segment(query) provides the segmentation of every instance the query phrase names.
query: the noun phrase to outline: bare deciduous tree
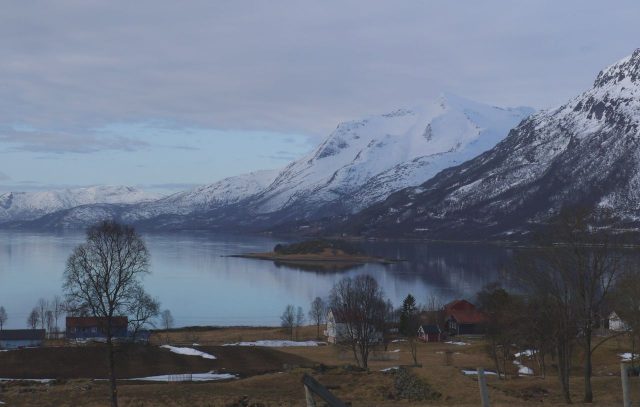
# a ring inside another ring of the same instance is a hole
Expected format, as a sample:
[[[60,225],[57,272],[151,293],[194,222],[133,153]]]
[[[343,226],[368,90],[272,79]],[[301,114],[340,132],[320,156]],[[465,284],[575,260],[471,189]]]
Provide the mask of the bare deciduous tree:
[[[27,319],[27,325],[32,329],[36,330],[40,321],[39,312],[37,308],[33,308],[29,315]]]
[[[574,344],[580,346],[583,351],[584,402],[593,402],[593,395],[591,382],[592,372],[592,354],[604,341],[593,344],[594,330],[602,318],[616,280],[627,268],[620,241],[615,240],[608,227],[613,223],[608,212],[580,208],[564,209],[553,221],[547,231],[540,236],[538,248],[520,256],[519,266],[522,278],[532,294],[543,304],[549,306],[549,315],[552,317],[559,377],[565,401],[571,403],[569,380]]]
[[[302,307],[298,306],[297,308],[296,315],[295,323],[296,333],[296,340],[298,340],[299,330],[303,325],[304,327],[305,319],[305,315]]]
[[[0,306],[0,331],[3,330],[3,327],[6,323],[8,319],[8,316],[6,311],[4,307],[2,306]]]
[[[137,299],[132,304],[128,311],[129,317],[129,326],[131,329],[134,341],[141,329],[148,325],[153,326],[152,320],[160,314],[160,302],[152,297],[142,289],[139,286],[133,296]],[[166,316],[169,321],[168,325],[173,325],[173,319],[169,310],[164,310],[170,313]],[[163,317],[163,323],[165,322]],[[170,326],[166,328],[169,329]]]
[[[172,328],[174,324],[174,320],[172,315],[169,309],[165,309],[161,314],[161,319],[162,327],[166,330],[168,330]]]
[[[85,243],[76,247],[67,261],[63,286],[70,309],[88,311],[92,316],[104,318],[106,322],[106,339],[108,351],[108,363],[109,369],[111,406],[117,407],[118,401],[113,338],[113,318],[127,313],[137,300],[136,294],[142,287],[141,278],[149,272],[149,254],[144,242],[132,227],[109,221],[105,221],[88,229]]]
[[[46,313],[49,308],[49,305],[48,301],[43,298],[40,298],[37,303],[36,308],[38,312],[41,329],[46,329],[46,325],[47,321]]]
[[[50,303],[50,306],[53,313],[54,321],[54,329],[57,334],[60,331],[59,326],[59,318],[64,314],[65,310],[65,305],[63,299],[59,295],[55,295],[53,299]]]
[[[330,304],[337,320],[344,321],[345,327],[345,335],[351,346],[355,358],[358,365],[364,368],[368,368],[368,360],[370,352],[375,345],[381,341],[381,333],[383,328],[386,306],[381,289],[375,279],[367,275],[360,275],[354,278],[346,277],[335,284],[331,292]]]
[[[287,305],[280,318],[281,320],[281,326],[289,332],[290,339],[293,340],[294,331],[295,323],[295,309],[293,305]]]
[[[53,310],[49,309],[45,311],[46,328],[50,335],[54,330],[55,328],[55,322]]]
[[[314,322],[317,328],[317,338],[320,339],[320,326],[325,320],[327,312],[327,307],[324,301],[321,297],[317,297],[312,301],[309,312],[309,316],[310,320]]]

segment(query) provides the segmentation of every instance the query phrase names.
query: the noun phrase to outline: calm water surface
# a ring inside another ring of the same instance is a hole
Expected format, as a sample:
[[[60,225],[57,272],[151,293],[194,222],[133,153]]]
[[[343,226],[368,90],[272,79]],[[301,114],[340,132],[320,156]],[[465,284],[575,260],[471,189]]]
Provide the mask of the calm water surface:
[[[255,251],[270,251],[275,244],[284,241],[263,237],[229,236],[202,234],[144,234],[151,256],[151,274],[145,277],[145,287],[153,295],[159,298],[163,307],[171,310],[177,326],[192,325],[278,325],[280,315],[287,304],[301,305],[306,311],[311,300],[317,296],[326,297],[333,284],[343,277],[366,273],[376,278],[383,288],[386,295],[397,306],[408,293],[412,293],[421,303],[434,296],[442,302],[457,298],[471,298],[486,283],[504,280],[502,270],[512,256],[511,249],[481,245],[390,242],[367,242],[360,245],[368,254],[406,260],[388,266],[372,264],[341,272],[316,272],[280,267],[268,261],[227,257],[226,255]],[[25,328],[28,314],[40,297],[49,298],[61,293],[62,276],[66,260],[73,248],[85,239],[82,233],[50,234],[0,231],[0,304],[5,307],[9,316],[7,328]]]

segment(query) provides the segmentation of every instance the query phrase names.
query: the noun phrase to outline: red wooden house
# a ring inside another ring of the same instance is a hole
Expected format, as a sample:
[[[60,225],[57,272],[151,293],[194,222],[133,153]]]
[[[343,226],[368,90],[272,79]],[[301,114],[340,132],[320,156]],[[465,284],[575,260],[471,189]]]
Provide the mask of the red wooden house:
[[[418,339],[424,342],[441,342],[444,338],[444,334],[438,325],[432,324],[427,325],[420,325],[418,332]]]
[[[464,335],[473,334],[483,334],[486,321],[487,321],[486,315],[480,311],[471,303],[465,300],[455,300],[445,305],[444,308],[445,323],[446,329],[450,334]]]
[[[103,317],[66,317],[66,338],[74,340],[81,339],[101,339],[106,338],[107,324],[107,319]],[[128,318],[125,316],[114,316],[112,319],[112,332],[113,338],[120,339],[125,339],[128,335]]]

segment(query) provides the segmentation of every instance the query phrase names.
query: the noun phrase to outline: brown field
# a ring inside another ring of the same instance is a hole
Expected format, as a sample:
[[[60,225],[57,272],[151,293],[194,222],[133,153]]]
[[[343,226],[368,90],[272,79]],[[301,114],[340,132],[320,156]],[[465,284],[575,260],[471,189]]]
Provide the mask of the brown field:
[[[400,349],[398,360],[371,361],[369,372],[355,371],[345,366],[353,363],[349,353],[335,346],[286,348],[220,347],[221,343],[267,339],[288,339],[281,330],[274,328],[227,328],[193,331],[176,331],[155,335],[153,343],[187,344],[197,337],[201,350],[214,354],[219,358],[212,360],[174,354],[154,346],[132,346],[119,352],[119,377],[215,370],[240,374],[241,379],[215,383],[135,383],[122,381],[118,387],[122,406],[304,406],[304,392],[300,381],[303,373],[309,373],[339,397],[355,406],[477,406],[479,401],[476,377],[463,375],[460,369],[474,369],[480,366],[492,370],[492,364],[485,354],[483,341],[471,339],[468,346],[433,343],[419,345],[419,367],[411,367],[413,372],[428,382],[434,390],[442,394],[438,401],[414,402],[393,399],[394,374],[380,373],[381,368],[411,364],[411,357],[406,343],[391,343],[388,350]],[[0,352],[0,377],[31,377],[58,372],[56,377],[62,379],[48,385],[21,382],[3,383],[0,399],[10,406],[107,406],[107,383],[86,378],[104,377],[104,349],[98,346],[72,348],[56,347],[23,351]],[[514,377],[501,381],[492,376],[487,376],[492,406],[520,406],[563,405],[553,368],[548,365],[549,377]],[[613,339],[601,347],[594,355],[594,406],[622,405],[618,353],[629,350],[625,339]],[[580,374],[580,355],[577,355],[572,390],[575,404],[580,405],[582,385]],[[640,380],[632,377],[631,384],[634,402],[640,402]],[[305,327],[299,334],[299,340],[314,339],[316,327]],[[526,364],[538,374],[538,368],[530,362]],[[447,361],[445,351],[453,352]]]

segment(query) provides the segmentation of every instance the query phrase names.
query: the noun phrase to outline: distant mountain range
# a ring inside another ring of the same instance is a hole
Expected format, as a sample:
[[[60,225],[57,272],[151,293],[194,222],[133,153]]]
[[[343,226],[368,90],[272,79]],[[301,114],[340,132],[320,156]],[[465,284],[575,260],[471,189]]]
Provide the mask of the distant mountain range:
[[[385,199],[393,192],[421,184],[442,170],[462,163],[491,148],[506,136],[509,130],[534,111],[528,107],[505,109],[486,105],[447,94],[432,103],[340,124],[328,138],[309,154],[293,162],[281,171],[264,171],[228,178],[213,184],[157,199],[79,201],[75,204],[51,206],[36,213],[13,209],[0,219],[3,227],[51,229],[82,228],[101,219],[112,218],[136,225],[141,228],[162,230],[201,229],[261,231],[303,228],[309,223],[351,215]]]
[[[124,187],[100,187],[53,192],[0,194],[0,222],[2,227],[53,229],[84,227],[100,219],[113,218],[150,230],[174,230],[195,229],[263,232],[267,231],[312,234],[466,240],[471,239],[520,239],[559,211],[563,206],[576,204],[613,209],[621,227],[640,229],[640,50],[600,72],[591,88],[557,108],[533,114],[529,108],[502,109],[447,95],[425,105],[340,124],[332,134],[313,151],[279,171],[263,171],[225,179],[216,183],[154,200],[141,191]]]
[[[9,221],[22,220],[33,220],[55,212],[81,206],[101,203],[112,204],[130,204],[153,201],[160,197],[156,194],[152,194],[133,187],[119,186],[94,186],[93,187],[66,189],[50,191],[24,192],[11,192],[0,194],[0,223]]]
[[[510,238],[525,235],[567,205],[582,205],[612,209],[619,220],[619,227],[640,228],[640,48],[631,55],[600,72],[591,88],[557,108],[532,115],[512,130],[506,138],[490,150],[471,160],[443,171],[420,186],[405,189],[347,219],[338,220],[320,227],[323,232],[334,231],[363,236],[393,236],[462,239]]]

